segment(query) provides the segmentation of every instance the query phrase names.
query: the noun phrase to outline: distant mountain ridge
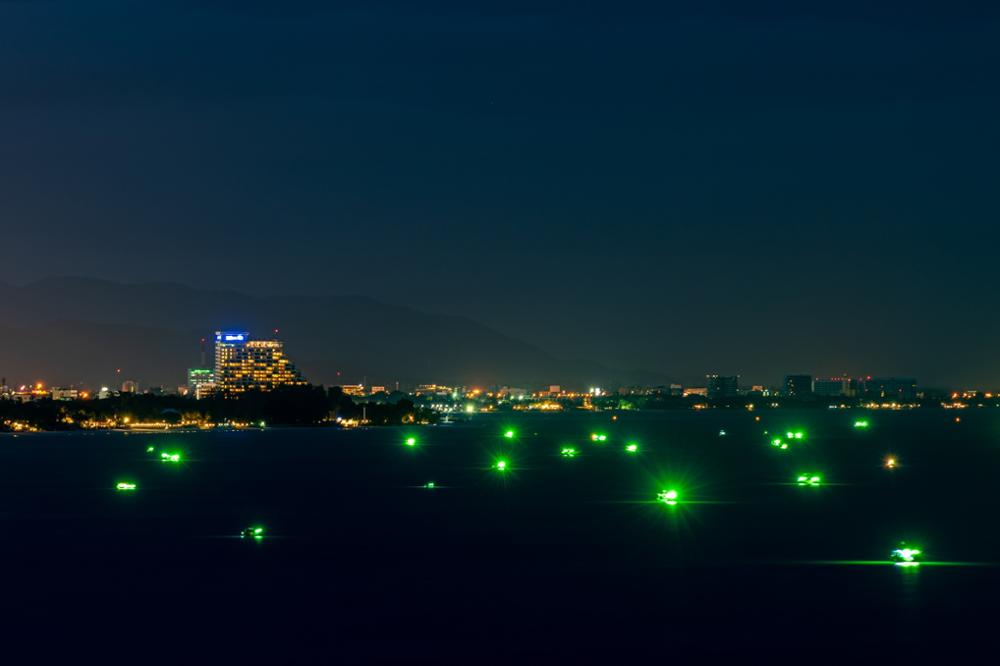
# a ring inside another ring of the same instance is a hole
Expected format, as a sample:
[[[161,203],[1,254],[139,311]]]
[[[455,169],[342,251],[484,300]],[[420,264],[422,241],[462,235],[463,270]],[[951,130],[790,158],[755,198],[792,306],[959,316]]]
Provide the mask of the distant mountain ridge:
[[[211,332],[224,328],[247,330],[257,337],[267,337],[277,328],[291,357],[309,381],[329,385],[363,381],[388,385],[430,382],[487,385],[604,384],[669,381],[656,375],[614,370],[592,362],[564,360],[467,318],[425,313],[412,308],[392,305],[362,296],[330,295],[319,297],[258,297],[231,291],[214,291],[167,283],[125,284],[89,278],[59,277],[18,286],[0,284],[0,374],[13,383],[42,380],[55,384],[110,384],[126,378],[139,380],[141,386],[161,385],[169,387],[184,384],[186,369],[200,364],[199,339],[208,337],[208,359],[212,357]]]

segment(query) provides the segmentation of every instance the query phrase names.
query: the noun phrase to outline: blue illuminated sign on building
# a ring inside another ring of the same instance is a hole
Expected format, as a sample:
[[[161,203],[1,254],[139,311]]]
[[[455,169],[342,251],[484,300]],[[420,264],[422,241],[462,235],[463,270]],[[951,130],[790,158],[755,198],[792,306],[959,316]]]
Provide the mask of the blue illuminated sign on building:
[[[218,332],[216,335],[216,342],[244,342],[249,338],[249,334],[244,332]]]

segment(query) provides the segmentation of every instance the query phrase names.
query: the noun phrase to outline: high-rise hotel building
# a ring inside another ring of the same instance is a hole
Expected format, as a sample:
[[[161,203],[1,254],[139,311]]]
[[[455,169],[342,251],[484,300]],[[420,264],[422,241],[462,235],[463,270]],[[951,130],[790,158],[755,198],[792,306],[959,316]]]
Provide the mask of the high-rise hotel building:
[[[215,387],[217,391],[225,393],[237,393],[256,390],[261,391],[269,391],[281,386],[293,386],[306,384],[300,374],[284,352],[282,342],[278,340],[252,340],[248,332],[234,332],[218,331],[215,340]]]

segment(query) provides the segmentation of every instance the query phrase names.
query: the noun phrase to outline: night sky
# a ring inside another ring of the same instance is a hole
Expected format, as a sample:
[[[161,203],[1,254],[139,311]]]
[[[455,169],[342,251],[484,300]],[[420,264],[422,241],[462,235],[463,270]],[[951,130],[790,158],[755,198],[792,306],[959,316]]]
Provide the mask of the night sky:
[[[357,293],[434,312],[465,315],[563,356],[690,377],[713,370],[771,382],[787,372],[915,375],[925,383],[1000,384],[996,269],[1000,132],[1000,3],[843,2],[415,2],[0,0],[0,281],[18,284],[53,275],[96,276],[125,282],[168,281],[256,293]]]

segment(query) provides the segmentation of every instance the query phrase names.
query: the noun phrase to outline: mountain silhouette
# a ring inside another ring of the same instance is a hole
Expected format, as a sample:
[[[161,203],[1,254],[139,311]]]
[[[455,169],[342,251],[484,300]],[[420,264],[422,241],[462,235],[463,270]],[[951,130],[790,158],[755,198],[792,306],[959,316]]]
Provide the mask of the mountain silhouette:
[[[662,383],[668,379],[656,375],[610,369],[596,363],[561,359],[537,347],[505,335],[468,318],[424,313],[414,308],[392,305],[367,297],[348,295],[260,297],[229,291],[215,291],[168,283],[125,284],[89,278],[59,277],[18,286],[0,284],[0,374],[12,384],[39,380],[54,385],[114,386],[125,379],[137,380],[141,387],[156,386],[175,387],[185,383],[186,368],[200,366],[200,340],[205,337],[208,363],[212,364],[212,332],[222,329],[242,329],[259,338],[271,337],[276,328],[290,356],[310,383],[330,385],[366,382],[394,387],[397,381],[404,387],[419,383],[530,386],[556,384],[581,387],[592,384]]]

